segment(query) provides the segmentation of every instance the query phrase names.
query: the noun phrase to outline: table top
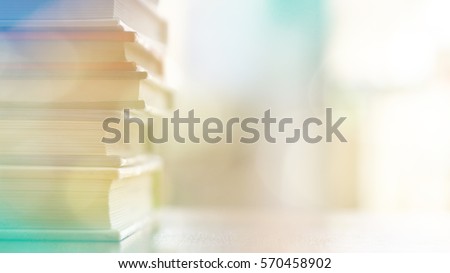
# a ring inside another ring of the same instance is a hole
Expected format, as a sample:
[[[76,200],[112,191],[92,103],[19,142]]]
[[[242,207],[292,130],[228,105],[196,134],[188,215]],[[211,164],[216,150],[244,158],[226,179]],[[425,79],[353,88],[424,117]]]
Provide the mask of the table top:
[[[450,251],[450,214],[373,214],[357,212],[309,213],[287,210],[223,209],[172,209],[162,209],[157,215],[157,223],[149,226],[119,243],[96,242],[24,242],[6,241],[0,242],[0,252],[345,252],[435,252]]]

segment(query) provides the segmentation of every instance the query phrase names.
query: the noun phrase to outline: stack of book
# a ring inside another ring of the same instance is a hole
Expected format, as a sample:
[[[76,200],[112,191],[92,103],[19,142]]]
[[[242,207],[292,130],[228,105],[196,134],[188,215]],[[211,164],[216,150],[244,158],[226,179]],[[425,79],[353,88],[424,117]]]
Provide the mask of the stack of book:
[[[157,13],[157,0],[48,0],[32,1],[24,0],[1,1],[0,7],[0,239],[29,240],[116,241],[128,236],[151,220],[155,184],[162,164],[151,143],[142,142],[141,127],[124,123],[127,116],[144,119],[160,115],[172,107],[172,91],[165,86],[162,60],[166,43],[167,24]],[[104,128],[114,128],[119,134],[114,135]],[[118,122],[106,123],[107,119]],[[126,125],[131,129],[123,132]]]

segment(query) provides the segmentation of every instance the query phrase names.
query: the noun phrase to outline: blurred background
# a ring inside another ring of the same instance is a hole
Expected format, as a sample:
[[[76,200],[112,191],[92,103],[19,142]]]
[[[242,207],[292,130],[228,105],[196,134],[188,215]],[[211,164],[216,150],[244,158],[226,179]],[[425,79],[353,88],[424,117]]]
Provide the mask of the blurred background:
[[[169,36],[166,72],[169,81],[177,91],[176,104],[183,114],[193,108],[199,117],[261,117],[268,108],[277,118],[292,117],[299,122],[310,116],[323,117],[326,107],[332,107],[334,115],[348,117],[340,129],[349,142],[285,144],[281,137],[275,145],[261,140],[255,144],[240,144],[237,140],[232,144],[184,144],[170,143],[161,147],[166,155],[167,176],[163,189],[165,204],[186,207],[227,207],[292,208],[310,211],[357,210],[368,211],[448,211],[450,207],[450,27],[450,2],[443,0],[281,0],[214,0],[192,0],[186,1],[160,0],[161,10],[169,22]]]

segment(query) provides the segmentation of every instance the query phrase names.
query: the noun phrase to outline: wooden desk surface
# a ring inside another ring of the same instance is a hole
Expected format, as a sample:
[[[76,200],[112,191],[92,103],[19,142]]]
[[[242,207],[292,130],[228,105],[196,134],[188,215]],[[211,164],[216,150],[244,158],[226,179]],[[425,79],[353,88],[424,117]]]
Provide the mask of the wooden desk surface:
[[[431,215],[427,214],[401,214],[379,215],[359,213],[309,214],[292,211],[260,210],[219,210],[168,209],[160,211],[159,224],[155,227],[145,229],[119,243],[61,242],[0,242],[0,252],[423,252],[450,251],[450,214]]]

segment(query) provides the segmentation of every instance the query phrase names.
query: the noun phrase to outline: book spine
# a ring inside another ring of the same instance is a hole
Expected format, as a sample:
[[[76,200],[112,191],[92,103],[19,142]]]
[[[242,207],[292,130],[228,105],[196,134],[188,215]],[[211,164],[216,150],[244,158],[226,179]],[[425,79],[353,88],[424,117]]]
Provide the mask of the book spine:
[[[137,67],[134,62],[50,62],[46,63],[38,62],[0,62],[0,67],[10,70],[15,71],[42,70],[56,71],[61,70],[66,70],[73,71],[71,70],[97,71],[101,70],[108,71],[136,71]]]
[[[97,41],[113,41],[134,42],[136,39],[136,33],[128,31],[116,31],[94,32],[65,32],[61,31],[57,32],[37,31],[11,32],[0,32],[0,38],[3,40],[59,40],[76,41],[80,40]]]

